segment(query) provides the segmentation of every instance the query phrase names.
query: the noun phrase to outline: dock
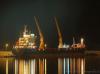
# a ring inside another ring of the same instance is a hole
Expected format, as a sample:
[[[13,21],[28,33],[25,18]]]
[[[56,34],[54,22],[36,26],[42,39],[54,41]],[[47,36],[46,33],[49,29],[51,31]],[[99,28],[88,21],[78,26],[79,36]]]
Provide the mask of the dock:
[[[100,51],[88,50],[84,52],[86,53],[84,54],[91,55],[100,55]]]
[[[90,51],[86,50],[88,51],[84,51],[86,52],[82,54],[83,53],[77,53],[79,52],[75,53],[64,52],[54,53],[47,52],[45,53],[46,52],[41,52],[37,54],[31,54],[33,55],[29,54],[32,56],[37,56],[35,57],[39,56],[37,57],[44,56],[79,56],[84,55],[82,56],[93,55],[100,55],[100,51],[91,51],[93,50]],[[0,58],[5,57],[15,57],[17,55],[14,55],[12,51],[0,51]]]
[[[13,51],[0,51],[0,57],[11,57],[15,55],[11,52]]]

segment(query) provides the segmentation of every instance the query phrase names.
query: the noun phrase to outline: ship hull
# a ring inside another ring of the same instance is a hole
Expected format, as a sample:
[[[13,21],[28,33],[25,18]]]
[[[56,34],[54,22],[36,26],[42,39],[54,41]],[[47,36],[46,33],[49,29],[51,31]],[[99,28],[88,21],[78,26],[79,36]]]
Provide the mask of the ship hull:
[[[25,48],[27,49],[24,48],[22,49],[13,49],[13,52],[15,56],[25,57],[30,56],[31,57],[36,56],[40,57],[44,56],[42,57],[51,56],[59,56],[57,57],[62,56],[75,56],[84,55],[85,54],[85,50],[87,49],[73,49],[59,48],[61,49],[55,48],[48,48],[43,51],[44,50],[40,50],[40,51],[37,49],[29,49]]]
[[[36,48],[31,48],[33,49],[27,48],[22,48],[18,49],[13,49],[12,51],[15,56],[28,56],[34,54],[36,54],[37,50]]]

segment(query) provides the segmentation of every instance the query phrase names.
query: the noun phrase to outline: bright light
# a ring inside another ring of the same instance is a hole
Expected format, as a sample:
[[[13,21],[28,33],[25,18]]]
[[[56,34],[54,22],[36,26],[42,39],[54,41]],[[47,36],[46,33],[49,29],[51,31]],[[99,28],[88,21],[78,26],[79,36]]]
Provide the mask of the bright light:
[[[81,38],[81,44],[83,44],[84,40],[85,39]]]
[[[32,34],[30,35],[33,37],[36,35]]]

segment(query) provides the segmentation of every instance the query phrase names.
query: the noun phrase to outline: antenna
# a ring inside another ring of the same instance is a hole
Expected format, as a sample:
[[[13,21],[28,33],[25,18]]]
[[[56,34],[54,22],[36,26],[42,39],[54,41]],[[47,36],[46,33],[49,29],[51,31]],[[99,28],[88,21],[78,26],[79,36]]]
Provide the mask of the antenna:
[[[27,24],[26,26],[25,24],[24,29],[23,35],[26,35],[27,31]]]
[[[75,38],[73,36],[73,46],[75,43]]]

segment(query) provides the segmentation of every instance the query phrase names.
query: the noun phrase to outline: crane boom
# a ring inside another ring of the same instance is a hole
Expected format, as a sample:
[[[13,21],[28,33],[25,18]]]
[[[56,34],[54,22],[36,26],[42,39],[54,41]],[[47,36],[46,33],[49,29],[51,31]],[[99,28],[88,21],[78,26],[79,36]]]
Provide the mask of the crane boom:
[[[39,26],[39,19],[38,21],[39,16],[38,18],[34,16],[35,22],[39,32],[40,37],[40,41],[39,50],[44,50],[45,46],[44,42],[44,38],[41,30]]]
[[[59,38],[59,43],[58,48],[63,48],[63,44],[62,35],[60,29],[58,25],[57,18],[56,17],[54,18],[56,25],[57,29]]]

